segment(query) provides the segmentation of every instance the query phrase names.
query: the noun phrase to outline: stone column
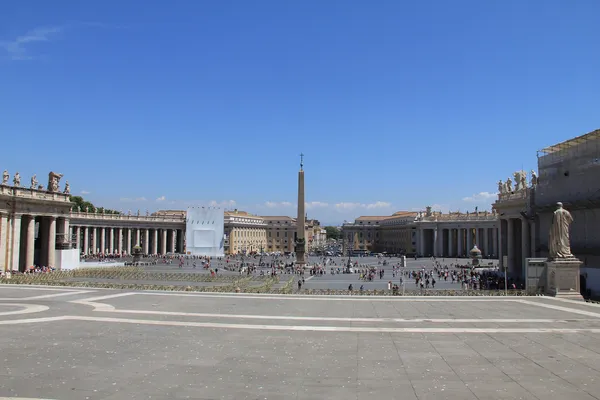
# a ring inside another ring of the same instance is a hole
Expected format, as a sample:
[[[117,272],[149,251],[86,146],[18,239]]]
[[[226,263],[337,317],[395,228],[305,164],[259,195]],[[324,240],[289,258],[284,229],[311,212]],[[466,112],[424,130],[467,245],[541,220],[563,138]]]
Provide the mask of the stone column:
[[[172,230],[171,235],[171,252],[176,253],[176,247],[177,232],[176,230]]]
[[[109,229],[108,227],[108,241],[109,241],[108,245],[108,249],[110,254],[114,254],[114,228],[110,227]]]
[[[438,233],[438,229],[436,226],[433,231],[433,255],[434,257],[438,257],[439,255],[439,250]]]
[[[176,230],[176,235],[175,252],[179,253],[183,253],[183,250],[181,244],[181,242],[182,234],[180,229]],[[265,250],[266,248],[266,243],[264,246]]]
[[[164,255],[167,253],[167,230],[163,229],[162,228],[162,233],[161,250],[161,254]]]
[[[0,271],[5,271],[6,269],[7,261],[6,257],[8,236],[7,233],[8,220],[6,214],[0,213]]]
[[[106,232],[104,227],[101,227],[100,230],[100,253],[105,253],[106,249],[106,245],[105,240],[106,236]]]
[[[64,235],[63,238],[64,242],[68,243],[70,248],[72,240],[70,225],[70,221],[67,217],[62,220],[63,226],[63,231]]]
[[[97,231],[97,227],[91,227],[92,233],[92,254],[97,254],[98,250],[98,244]]]
[[[129,255],[131,254],[132,246],[132,232],[131,228],[127,228],[127,238],[126,247],[127,255]]]
[[[117,235],[117,250],[120,256],[121,255],[123,254],[123,228],[118,228]]]
[[[84,228],[83,226],[83,251],[84,255],[88,255],[89,253],[89,229],[86,225]]]
[[[48,219],[48,252],[47,261],[48,259],[47,266],[56,267],[55,263],[56,241],[56,217],[50,216]]]
[[[534,221],[533,220],[530,226],[530,253],[532,258],[536,258],[537,257],[536,244],[536,222]]]
[[[144,229],[144,243],[143,248],[144,254],[149,254],[149,229]]]
[[[35,239],[35,216],[27,216],[28,220],[27,221],[26,229],[27,229],[26,233],[25,262],[25,268],[28,268],[34,265]]]
[[[521,220],[522,227],[521,232],[521,239],[522,243],[521,247],[522,251],[522,263],[523,273],[526,265],[526,259],[531,257],[530,244],[530,234],[529,221],[523,217]]]
[[[509,275],[513,276],[515,272],[514,247],[514,220],[510,217],[507,221],[507,264]]]
[[[21,236],[21,215],[15,214],[12,218],[12,226],[11,241],[10,246],[12,247],[11,256],[11,269],[14,270],[19,271],[20,262]]]
[[[466,250],[467,256],[473,247],[474,246],[473,241],[473,228],[471,227],[469,227],[465,229],[466,233]]]
[[[489,238],[490,232],[489,228],[485,228],[483,229],[484,235],[484,240],[485,256],[487,256],[491,254],[492,253],[490,250],[489,243]]]
[[[448,257],[454,257],[455,254],[454,249],[455,251],[454,236],[454,229],[448,229]]]
[[[498,250],[500,246],[499,241],[499,235],[500,227],[495,227],[497,228],[492,228],[492,252],[496,258],[500,258],[499,251],[500,250]],[[498,220],[498,224],[501,225],[501,220]]]
[[[158,255],[158,229],[154,229],[153,231],[152,250],[152,254],[156,255],[157,253]]]
[[[137,246],[141,244],[141,232],[139,228],[136,228],[136,241],[134,245]]]
[[[464,256],[463,251],[463,247],[464,229],[462,228],[458,228],[457,231],[458,236],[457,238],[458,246],[457,257],[462,257]]]
[[[74,226],[73,229],[74,230],[76,247],[79,253],[81,252],[81,227],[79,226]]]

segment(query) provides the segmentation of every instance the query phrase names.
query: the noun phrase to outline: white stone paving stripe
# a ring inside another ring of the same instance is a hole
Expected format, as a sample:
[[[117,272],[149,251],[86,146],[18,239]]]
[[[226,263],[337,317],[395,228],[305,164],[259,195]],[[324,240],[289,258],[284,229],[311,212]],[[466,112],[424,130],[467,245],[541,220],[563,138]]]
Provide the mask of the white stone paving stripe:
[[[72,291],[60,293],[51,294],[34,296],[28,297],[10,297],[0,298],[0,301],[24,301],[44,299],[59,297],[73,295],[89,293],[91,291],[81,290],[79,291]]]
[[[96,311],[129,314],[151,315],[180,316],[215,318],[249,319],[284,320],[319,321],[346,322],[360,322],[375,323],[379,322],[402,323],[567,323],[570,321],[558,319],[435,319],[421,318],[413,319],[372,317],[374,318],[334,317],[294,316],[268,315],[225,314],[207,313],[183,312],[157,311],[155,310],[138,310],[116,309],[107,310],[101,309],[95,310]],[[592,319],[578,319],[575,321],[595,321]]]
[[[566,299],[553,297],[551,296],[544,296],[543,299],[549,299],[560,302],[572,303],[575,304],[588,306],[593,307],[600,308],[600,304],[598,303],[594,303],[578,300]]]
[[[13,397],[0,397],[0,400],[50,400],[52,399],[38,398],[31,398]]]
[[[43,295],[35,296],[24,298],[18,299],[21,300],[34,300],[52,298],[66,296],[82,294],[90,293],[86,290],[81,290],[83,291],[75,291],[62,293],[54,294]]]
[[[538,302],[524,300],[520,300],[521,303],[535,306],[545,308],[551,309],[559,311],[564,311],[576,314],[578,314],[598,318],[600,318],[600,313],[596,313],[589,311],[582,310],[560,306]]]
[[[257,300],[293,300],[316,301],[357,301],[380,302],[472,302],[496,302],[500,301],[515,302],[521,301],[516,298],[499,297],[495,298],[479,296],[421,296],[417,297],[375,296],[363,296],[359,295],[353,296],[348,295],[343,297],[326,295],[312,297],[308,296],[279,295],[275,294],[264,295],[256,294],[234,294],[236,293],[222,294],[190,293],[162,292],[149,291],[145,292],[133,292],[133,294],[139,295],[162,296],[189,297],[224,298],[252,299]]]
[[[302,331],[335,332],[376,333],[522,333],[577,333],[581,332],[596,333],[600,333],[600,328],[526,328],[407,328],[367,327],[312,326],[263,325],[253,324],[232,324],[204,322],[164,321],[119,318],[91,317],[81,316],[67,316],[58,318],[69,320],[111,323],[121,323],[147,325],[162,326],[191,327],[225,329],[267,330],[286,331]],[[14,321],[1,321],[0,323],[6,323]],[[45,320],[41,318],[38,320]]]
[[[80,291],[76,288],[60,288],[51,286],[49,287],[38,285],[28,285],[26,286],[18,284],[0,284],[0,289],[4,289],[27,290],[36,290],[59,291]]]
[[[104,300],[121,297],[129,296],[137,294],[139,294],[135,292],[121,292],[123,293],[118,293],[114,294],[95,297],[77,300],[71,301],[73,303],[89,303],[96,302],[99,300]]]
[[[0,307],[5,306],[17,306],[23,308],[20,310],[16,310],[12,311],[0,312],[0,316],[16,315],[41,312],[46,311],[50,308],[49,307],[42,305],[29,304],[11,303],[0,303]]]
[[[76,316],[58,316],[52,317],[0,321],[0,325],[8,325],[29,324],[62,321],[78,321],[112,323],[121,323],[142,325],[209,328],[218,329],[234,329],[280,331],[303,331],[326,332],[371,333],[476,333],[516,333],[520,334],[529,333],[600,333],[600,328],[460,328],[456,327],[434,328],[414,328],[410,327],[402,328],[378,327],[308,326],[304,325],[300,326],[254,324],[232,324],[205,322],[164,321],[137,319]]]
[[[58,316],[54,317],[48,317],[34,318],[26,319],[12,320],[8,320],[0,321],[0,325],[13,325],[33,323],[49,322],[60,321],[71,319],[69,316]]]

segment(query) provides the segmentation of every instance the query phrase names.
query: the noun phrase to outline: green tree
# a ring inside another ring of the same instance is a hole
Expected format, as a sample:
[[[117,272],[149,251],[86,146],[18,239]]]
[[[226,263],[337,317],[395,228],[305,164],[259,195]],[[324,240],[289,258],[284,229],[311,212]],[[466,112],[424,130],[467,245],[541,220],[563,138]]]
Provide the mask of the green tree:
[[[326,231],[327,240],[328,239],[334,239],[336,240],[340,238],[341,234],[340,230],[336,227],[332,226],[327,226],[324,228]]]
[[[100,213],[104,212],[106,214],[119,214],[120,212],[113,210],[109,209],[105,209],[102,207],[97,207],[90,202],[85,200],[82,196],[75,196],[71,195],[70,200],[76,208],[76,210],[80,210],[84,212],[89,211],[90,213],[98,211]]]

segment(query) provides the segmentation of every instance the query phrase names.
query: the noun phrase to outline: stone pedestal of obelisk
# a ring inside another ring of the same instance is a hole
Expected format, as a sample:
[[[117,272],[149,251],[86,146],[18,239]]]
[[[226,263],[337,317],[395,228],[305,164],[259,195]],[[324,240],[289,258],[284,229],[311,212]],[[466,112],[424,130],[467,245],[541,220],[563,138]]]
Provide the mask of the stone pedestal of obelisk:
[[[584,300],[580,292],[580,265],[583,263],[575,257],[564,258],[546,261],[547,286],[546,294],[554,297],[575,300]]]
[[[296,257],[296,266],[300,268],[304,268],[306,264],[305,255],[306,240],[305,237],[305,206],[304,183],[303,158],[301,158],[300,170],[298,174],[298,207],[297,209],[298,213],[296,223],[297,228],[296,235],[295,249]]]

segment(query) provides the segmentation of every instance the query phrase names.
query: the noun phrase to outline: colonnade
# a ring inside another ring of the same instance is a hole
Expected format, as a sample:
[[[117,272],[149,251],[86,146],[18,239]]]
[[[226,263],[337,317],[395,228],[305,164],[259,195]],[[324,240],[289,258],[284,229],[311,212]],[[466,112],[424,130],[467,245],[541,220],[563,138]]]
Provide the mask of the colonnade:
[[[418,231],[418,253],[423,256],[448,257],[469,257],[470,250],[476,245],[481,250],[484,257],[490,256],[495,258],[499,253],[498,248],[499,244],[498,229],[494,227],[487,227],[468,226],[456,228],[435,228],[429,229],[425,228]]]
[[[535,245],[536,241],[536,235],[534,223],[528,219],[522,216],[518,217],[508,217],[500,219],[500,263],[507,268],[509,276],[518,279],[524,279],[526,259],[536,257]]]
[[[0,213],[0,271],[9,270],[22,271],[35,265],[56,267],[56,250],[68,247],[69,239],[68,235],[69,229],[69,219],[50,215],[38,215],[14,213],[10,214]]]
[[[131,254],[134,246],[140,245],[144,254],[163,255],[170,253],[181,253],[183,250],[183,237],[184,233],[182,229],[129,228],[125,227],[81,226],[71,226],[73,236],[75,237],[75,248],[79,249],[84,255],[94,255],[98,254],[111,255],[116,255]]]

